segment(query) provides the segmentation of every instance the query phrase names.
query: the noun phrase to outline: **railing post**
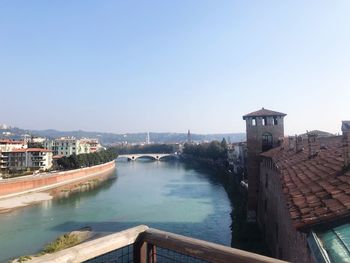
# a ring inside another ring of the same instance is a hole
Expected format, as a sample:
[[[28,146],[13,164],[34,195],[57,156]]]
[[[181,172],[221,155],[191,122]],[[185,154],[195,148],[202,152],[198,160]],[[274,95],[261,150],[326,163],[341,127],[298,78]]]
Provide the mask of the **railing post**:
[[[148,242],[147,247],[148,263],[155,263],[157,262],[156,247],[155,245],[151,244],[150,245]]]
[[[140,238],[141,239],[136,240],[133,246],[133,262],[136,263],[147,263],[147,243],[145,242]]]

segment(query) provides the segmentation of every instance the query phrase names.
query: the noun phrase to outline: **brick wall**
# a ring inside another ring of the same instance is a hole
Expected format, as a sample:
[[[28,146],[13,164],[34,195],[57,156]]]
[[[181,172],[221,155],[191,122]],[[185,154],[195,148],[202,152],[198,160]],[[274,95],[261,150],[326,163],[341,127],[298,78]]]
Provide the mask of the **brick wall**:
[[[51,174],[35,175],[21,177],[9,179],[5,179],[0,181],[0,196],[21,192],[28,190],[34,190],[35,188],[47,186],[58,183],[74,179],[80,179],[84,180],[85,176],[90,178],[93,174],[99,175],[112,170],[115,168],[115,162],[113,161],[108,163],[91,167],[84,168],[62,172],[52,173]]]
[[[258,222],[260,226],[266,242],[273,256],[285,260],[292,262],[305,263],[313,262],[307,243],[307,234],[296,230],[296,229],[292,224],[285,197],[282,191],[282,187],[279,174],[272,162],[268,158],[264,158],[260,168],[260,181],[258,205]]]
[[[258,195],[260,167],[260,154],[262,151],[262,139],[264,134],[268,133],[272,135],[273,143],[273,147],[278,147],[279,139],[284,137],[284,122],[283,117],[278,117],[278,125],[273,125],[273,117],[267,117],[267,125],[262,125],[262,117],[255,117],[256,125],[252,125],[252,118],[247,118],[246,121],[247,143],[247,161],[248,183],[248,211],[255,212],[257,208],[258,199]]]

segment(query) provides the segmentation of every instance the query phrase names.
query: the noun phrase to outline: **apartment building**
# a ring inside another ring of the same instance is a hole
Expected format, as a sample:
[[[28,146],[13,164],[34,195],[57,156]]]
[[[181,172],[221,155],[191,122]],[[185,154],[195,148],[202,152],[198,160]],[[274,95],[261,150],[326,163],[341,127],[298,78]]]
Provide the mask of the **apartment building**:
[[[20,149],[27,148],[27,142],[23,141],[10,140],[6,139],[0,139],[0,152],[9,152],[15,149]]]
[[[73,154],[80,155],[78,154],[90,153],[98,151],[103,148],[100,144],[97,139],[91,139],[87,138],[77,139],[73,137],[63,137],[52,140],[47,140],[43,142],[43,144],[44,148],[52,151],[54,155],[69,156]]]
[[[17,149],[26,149],[27,147],[27,143],[24,141],[18,141],[5,139],[1,139],[0,142],[0,173],[6,172],[8,168],[9,156],[9,152],[10,152]]]
[[[20,171],[29,169],[32,170],[42,170],[42,171],[50,169],[52,166],[52,151],[46,149],[36,148],[27,148],[25,149],[14,149],[13,151],[5,153],[7,157],[7,169],[11,171]]]

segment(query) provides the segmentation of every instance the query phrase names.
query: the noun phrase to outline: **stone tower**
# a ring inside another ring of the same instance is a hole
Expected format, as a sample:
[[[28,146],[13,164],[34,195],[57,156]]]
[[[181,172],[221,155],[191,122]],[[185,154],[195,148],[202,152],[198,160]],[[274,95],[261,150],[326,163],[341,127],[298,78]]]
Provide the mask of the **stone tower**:
[[[286,114],[269,110],[262,108],[262,109],[243,116],[243,118],[246,122],[247,150],[248,157],[247,160],[248,184],[248,221],[256,221],[256,216],[259,187],[260,163],[260,153],[267,151],[279,145],[280,141],[284,136],[284,118]]]
[[[190,130],[188,130],[187,137],[187,143],[191,143],[192,142],[191,138],[191,134]]]

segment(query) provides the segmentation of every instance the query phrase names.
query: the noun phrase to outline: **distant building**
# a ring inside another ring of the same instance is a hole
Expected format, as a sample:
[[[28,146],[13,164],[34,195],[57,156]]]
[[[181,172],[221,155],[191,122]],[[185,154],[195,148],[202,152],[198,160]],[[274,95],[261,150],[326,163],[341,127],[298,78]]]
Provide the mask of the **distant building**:
[[[11,127],[5,124],[0,124],[0,129],[2,130],[6,130],[10,128]]]
[[[229,166],[233,168],[233,172],[236,174],[240,174],[244,172],[246,166],[247,156],[247,144],[244,142],[240,142],[238,143],[228,144],[228,152],[227,154]]]
[[[29,140],[33,143],[44,143],[46,140],[46,138],[42,137],[31,137],[31,140]]]
[[[188,130],[187,137],[187,143],[191,143],[192,141],[191,134],[190,130]]]
[[[146,139],[146,144],[150,144],[150,136],[149,132],[147,132]]]
[[[7,131],[5,132],[6,131],[2,132],[2,135],[5,136],[9,136],[14,135],[10,132]]]
[[[85,150],[85,151],[89,149],[89,153],[91,153],[99,151],[103,149],[106,149],[99,143],[98,139],[87,138],[83,138],[79,140],[79,143],[81,147],[85,147],[86,148],[80,148]],[[76,154],[84,153],[82,152],[80,152]],[[87,153],[87,152],[83,152],[85,153]]]
[[[4,139],[0,139],[0,152],[7,152],[11,151],[15,149],[22,149],[27,148],[27,143],[24,141],[20,141]]]
[[[52,140],[47,140],[43,142],[43,144],[44,148],[52,151],[54,155],[60,155],[67,156],[67,157],[73,154],[79,155],[80,154],[95,152],[100,150],[103,148],[100,144],[97,139],[88,139],[90,138],[77,139],[73,137],[63,137]]]
[[[13,151],[6,153],[8,157],[7,169],[11,171],[20,171],[29,169],[32,170],[49,170],[52,166],[52,152],[49,150],[38,148],[27,148],[25,149],[14,149]]]

